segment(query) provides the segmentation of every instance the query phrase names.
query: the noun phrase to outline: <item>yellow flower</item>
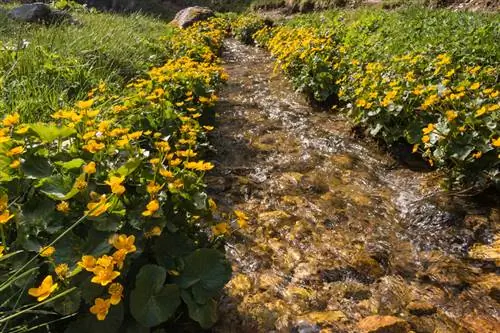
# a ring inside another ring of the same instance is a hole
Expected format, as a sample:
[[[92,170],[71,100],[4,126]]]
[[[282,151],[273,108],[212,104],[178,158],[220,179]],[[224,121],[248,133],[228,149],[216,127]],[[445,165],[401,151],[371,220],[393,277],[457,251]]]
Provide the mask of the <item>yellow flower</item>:
[[[182,160],[178,158],[174,159],[169,161],[170,166],[175,167],[181,164],[182,162]]]
[[[462,126],[458,128],[458,131],[461,132],[465,132],[466,131],[466,127],[464,126]]]
[[[220,223],[219,223],[216,225],[211,227],[212,233],[213,231],[214,236],[220,236],[218,235],[228,234],[229,232],[228,228],[228,224],[224,222]]]
[[[87,109],[91,107],[93,105],[94,101],[93,99],[90,99],[86,101],[78,101],[76,104],[77,107],[81,109]]]
[[[106,317],[109,311],[110,305],[110,300],[108,299],[97,298],[95,299],[95,303],[90,309],[91,313],[96,315],[98,320],[100,321],[105,320]]]
[[[89,214],[87,215],[92,216],[96,217],[101,215],[107,211],[107,210],[111,205],[111,203],[106,202],[107,200],[106,195],[102,195],[99,200],[98,202],[92,202],[87,204],[87,208],[90,209],[84,213]]]
[[[62,263],[62,264],[57,265],[55,269],[55,273],[57,274],[60,279],[64,279],[68,276],[69,270],[69,268],[67,264],[66,263]]]
[[[173,176],[174,176],[172,172],[167,170],[168,169],[160,169],[159,173],[164,177],[167,178],[173,178]]]
[[[123,268],[123,264],[127,254],[127,250],[125,249],[120,249],[116,251],[115,251],[112,256],[113,258],[113,263],[117,265],[118,269],[122,269]]]
[[[476,111],[476,114],[475,112],[476,117],[477,117],[481,116],[487,112],[487,110],[486,106],[484,106],[482,107]]]
[[[357,100],[356,105],[358,107],[363,107],[367,104],[366,100],[362,99],[358,99],[360,100]]]
[[[475,90],[480,89],[478,88],[482,85],[481,84],[477,82],[472,84],[471,84],[469,88],[471,90]]]
[[[454,111],[450,110],[449,111],[445,111],[447,112],[445,113],[448,121],[450,122],[454,120],[454,119],[458,117],[458,113]]]
[[[160,236],[162,232],[162,229],[158,226],[154,226],[152,229],[144,233],[144,235],[146,238],[150,238],[154,236]]]
[[[17,134],[24,134],[28,132],[26,131],[28,131],[30,127],[27,125],[23,125],[19,127],[15,132]]]
[[[151,163],[154,167],[155,165],[160,163],[160,159],[158,158],[153,158],[148,161]]]
[[[214,128],[214,126],[210,126],[207,125],[203,126],[204,129],[208,131],[212,131]]]
[[[100,266],[101,268],[112,269],[113,269],[115,263],[114,262],[114,258],[110,256],[106,255],[102,255],[104,256],[99,257],[96,262],[96,265]]]
[[[31,288],[28,290],[28,294],[34,297],[37,297],[37,301],[41,302],[42,301],[49,297],[52,292],[57,289],[58,285],[57,283],[53,284],[53,279],[51,275],[47,275],[49,276],[45,277],[41,284],[38,288]]]
[[[85,133],[84,133],[82,137],[82,139],[86,141],[92,138],[96,135],[97,132],[95,131],[90,131]]]
[[[86,145],[85,144],[82,148],[87,151],[91,153],[95,153],[105,148],[105,144],[104,143],[100,143],[94,140],[89,140]]]
[[[483,152],[479,151],[473,154],[472,153],[472,157],[475,159],[479,159],[480,157],[481,159],[482,153]]]
[[[123,286],[119,283],[112,283],[109,287],[108,289],[108,293],[111,295],[110,299],[110,303],[113,305],[118,305],[121,300],[123,293]]]
[[[430,141],[430,137],[428,135],[424,135],[422,138],[422,142],[424,143],[428,143]]]
[[[70,207],[68,202],[66,201],[62,201],[56,206],[56,210],[63,213],[68,213],[70,211]]]
[[[235,210],[234,213],[235,214],[237,218],[237,222],[240,228],[245,228],[248,226],[248,222],[249,218],[244,212],[239,210]]]
[[[117,194],[115,195],[120,195],[124,193],[126,189],[125,188],[122,184],[125,179],[125,177],[123,176],[118,177],[114,176],[111,176],[110,180],[105,181],[106,184],[110,186],[112,193]]]
[[[492,112],[497,110],[500,109],[500,104],[493,104],[489,106],[488,109],[489,112]]]
[[[95,162],[92,161],[87,164],[83,166],[83,169],[84,173],[88,174],[92,174],[96,173],[96,166]]]
[[[152,200],[147,204],[146,208],[146,211],[142,212],[142,215],[145,216],[150,216],[154,214],[155,212],[159,210],[160,206],[158,200]]]
[[[128,236],[124,234],[120,234],[122,235],[116,235],[112,236],[109,240],[109,243],[113,245],[117,250],[119,250],[123,249],[127,251],[127,253],[135,252],[136,251],[136,247],[134,244],[135,240],[135,236],[133,235]]]
[[[85,190],[87,188],[88,184],[83,178],[80,177],[76,179],[74,184],[73,187],[78,190],[81,191]]]
[[[434,126],[431,122],[426,128],[422,129],[423,134],[427,135],[427,134],[431,133],[434,129]]]
[[[131,140],[135,140],[139,138],[142,134],[144,132],[140,131],[135,131],[137,132],[130,133],[128,136],[129,139]]]
[[[416,153],[418,151],[419,145],[420,144],[414,144],[412,149],[412,153]]]
[[[22,154],[24,151],[24,147],[22,146],[18,146],[9,150],[6,154],[6,155],[10,157],[13,156]]]
[[[164,184],[160,185],[154,182],[155,181],[150,181],[147,186],[147,191],[149,194],[154,195],[156,194],[163,188]]]
[[[493,138],[491,139],[492,141],[492,145],[495,147],[500,147],[500,137],[495,138],[497,139]]]
[[[0,246],[0,258],[4,256],[4,254],[5,246],[1,245]]]
[[[112,282],[115,279],[121,274],[117,271],[113,271],[113,267],[105,268],[101,266],[96,266],[93,271],[95,275],[91,280],[92,283],[101,284],[99,285],[105,286]]]
[[[95,257],[88,255],[83,255],[81,261],[76,264],[88,271],[92,272],[94,269],[96,264],[96,260]]]
[[[48,257],[52,256],[55,252],[56,251],[54,247],[52,246],[48,246],[40,249],[40,256],[44,257]]]
[[[21,164],[20,160],[15,160],[9,164],[9,166],[10,168],[15,169],[19,168]]]
[[[15,125],[19,123],[20,117],[18,113],[17,112],[9,115],[6,115],[3,120],[2,123],[5,127],[10,127]]]

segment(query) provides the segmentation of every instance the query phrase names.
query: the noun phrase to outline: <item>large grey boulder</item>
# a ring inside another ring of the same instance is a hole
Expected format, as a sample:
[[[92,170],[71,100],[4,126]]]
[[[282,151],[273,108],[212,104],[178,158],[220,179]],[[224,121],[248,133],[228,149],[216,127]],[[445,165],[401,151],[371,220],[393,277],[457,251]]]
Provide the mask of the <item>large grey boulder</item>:
[[[8,16],[15,20],[27,22],[40,23],[46,23],[50,24],[55,23],[60,23],[64,21],[74,22],[72,16],[64,11],[54,10],[46,4],[42,3],[31,3],[22,5],[13,9],[8,12]]]
[[[197,6],[192,6],[194,7],[189,7],[182,10],[177,13],[172,22],[174,24],[182,28],[186,28],[190,26],[199,21],[204,21],[216,15],[210,8]]]

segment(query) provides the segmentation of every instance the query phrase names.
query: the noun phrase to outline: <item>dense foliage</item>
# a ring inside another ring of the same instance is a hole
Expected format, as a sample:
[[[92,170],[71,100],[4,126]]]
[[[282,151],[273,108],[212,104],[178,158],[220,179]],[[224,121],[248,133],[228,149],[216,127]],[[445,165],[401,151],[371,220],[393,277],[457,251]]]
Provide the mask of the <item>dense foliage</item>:
[[[209,327],[217,320],[215,297],[230,278],[231,269],[222,252],[217,249],[217,235],[228,232],[229,221],[214,221],[215,203],[206,196],[203,175],[214,166],[200,159],[201,149],[206,143],[206,133],[214,128],[208,123],[217,87],[226,80],[216,56],[226,32],[225,21],[214,19],[207,23],[200,23],[186,30],[172,29],[162,43],[170,57],[164,65],[152,68],[140,79],[133,81],[118,94],[109,90],[105,81],[92,89],[84,99],[51,113],[49,122],[25,123],[17,112],[2,116],[0,127],[0,300],[2,307],[0,322],[10,332],[22,332],[52,320],[56,321],[79,314],[57,327],[59,331],[65,327],[67,332],[122,332],[127,329],[153,328],[178,318],[185,312],[203,328]],[[245,222],[246,215],[236,211],[238,223]],[[206,232],[212,225],[212,237]]]
[[[450,185],[486,185],[500,182],[500,130],[499,125],[500,103],[498,75],[500,26],[500,17],[496,15],[433,11],[412,9],[394,12],[372,11],[334,12],[301,16],[272,29],[266,27],[253,35],[258,43],[268,48],[277,60],[277,66],[288,74],[297,89],[310,95],[319,102],[336,101],[353,121],[367,129],[369,133],[390,144],[403,140],[413,145],[413,152],[421,154],[431,165],[450,168]]]

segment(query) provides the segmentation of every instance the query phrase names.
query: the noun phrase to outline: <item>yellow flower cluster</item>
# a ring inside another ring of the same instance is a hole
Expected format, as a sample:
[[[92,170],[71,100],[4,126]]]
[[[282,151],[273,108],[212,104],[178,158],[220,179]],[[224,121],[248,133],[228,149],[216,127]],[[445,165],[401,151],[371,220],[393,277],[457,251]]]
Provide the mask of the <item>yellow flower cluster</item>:
[[[120,274],[119,270],[123,269],[124,261],[127,255],[136,251],[135,240],[135,235],[128,236],[124,234],[111,236],[109,243],[115,248],[115,252],[111,256],[107,255],[103,255],[99,258],[89,255],[84,255],[78,265],[85,270],[94,274],[90,282],[109,287],[107,292],[111,295],[109,299],[97,298],[94,305],[90,308],[90,312],[96,315],[98,320],[104,320],[109,310],[110,305],[115,305],[119,303],[123,295],[123,286],[119,283],[113,282]]]

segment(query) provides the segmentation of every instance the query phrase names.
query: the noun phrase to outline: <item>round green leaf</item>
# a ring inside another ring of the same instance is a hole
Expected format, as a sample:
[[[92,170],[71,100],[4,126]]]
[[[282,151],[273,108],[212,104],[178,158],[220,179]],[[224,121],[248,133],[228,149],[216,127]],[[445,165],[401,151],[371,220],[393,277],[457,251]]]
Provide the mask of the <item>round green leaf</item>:
[[[130,301],[130,309],[133,317],[141,324],[147,327],[151,327],[156,326],[168,320],[175,312],[180,303],[180,292],[177,285],[170,284],[164,285],[166,277],[166,270],[160,266],[154,265],[144,265],[141,269],[137,276],[135,287],[131,294]]]

